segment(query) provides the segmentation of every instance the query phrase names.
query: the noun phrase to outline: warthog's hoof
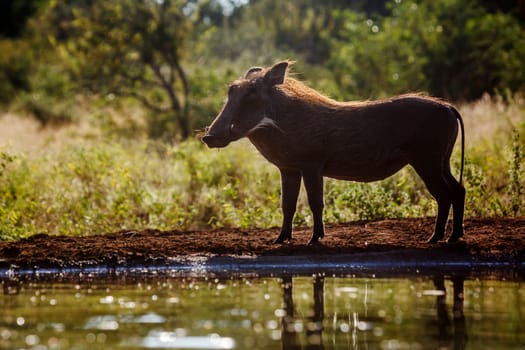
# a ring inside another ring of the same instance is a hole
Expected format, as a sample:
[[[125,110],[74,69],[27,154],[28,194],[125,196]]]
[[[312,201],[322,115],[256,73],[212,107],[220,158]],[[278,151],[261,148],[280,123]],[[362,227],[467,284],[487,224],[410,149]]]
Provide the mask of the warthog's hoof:
[[[313,245],[318,244],[320,239],[322,238],[319,237],[312,237],[310,241],[309,240],[308,245]]]
[[[290,242],[292,239],[292,238],[291,234],[283,234],[281,233],[278,238],[274,241],[274,244],[281,244]]]
[[[463,234],[458,235],[452,234],[449,238],[447,242],[450,243],[454,243],[459,241],[463,239],[462,238]]]
[[[442,238],[433,236],[425,242],[428,244],[435,244],[439,242]]]

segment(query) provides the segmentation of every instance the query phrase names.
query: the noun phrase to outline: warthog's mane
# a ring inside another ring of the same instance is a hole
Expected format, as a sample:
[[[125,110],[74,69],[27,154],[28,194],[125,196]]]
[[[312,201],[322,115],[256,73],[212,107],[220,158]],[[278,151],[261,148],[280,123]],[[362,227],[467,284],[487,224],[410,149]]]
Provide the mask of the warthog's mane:
[[[332,111],[343,110],[355,110],[407,98],[422,99],[429,101],[433,101],[439,104],[444,104],[449,105],[449,103],[438,98],[432,97],[425,93],[421,92],[413,92],[391,97],[373,100],[351,101],[338,101],[312,88],[302,81],[294,77],[295,73],[292,71],[293,61],[288,61],[288,66],[284,82],[275,86],[275,91],[279,93],[273,97],[278,97],[273,102],[277,104],[287,104],[292,101],[299,102],[314,110],[323,110],[328,109]],[[262,68],[257,67],[256,70],[252,68],[253,72],[248,71],[249,77],[236,80],[231,84],[242,88],[246,88],[260,80],[272,67]]]
[[[448,104],[447,102],[438,98],[432,97],[425,93],[421,92],[413,92],[392,97],[374,100],[354,101],[338,101],[325,95],[310,87],[303,82],[297,79],[291,77],[287,77],[284,83],[278,86],[278,89],[289,98],[299,99],[308,104],[315,105],[322,107],[327,107],[333,109],[344,109],[353,108],[357,109],[409,97],[417,99],[422,99],[434,101],[441,104]]]
[[[413,92],[391,97],[374,100],[352,101],[337,101],[330,97],[325,95],[310,87],[302,81],[289,75],[293,75],[291,68],[292,63],[290,63],[284,83],[277,86],[278,89],[287,97],[295,99],[299,99],[308,104],[315,105],[319,107],[327,107],[331,109],[357,109],[400,99],[409,97],[417,99],[421,99],[430,100],[442,104],[449,104],[449,103],[441,99],[429,96],[429,95],[423,92]]]

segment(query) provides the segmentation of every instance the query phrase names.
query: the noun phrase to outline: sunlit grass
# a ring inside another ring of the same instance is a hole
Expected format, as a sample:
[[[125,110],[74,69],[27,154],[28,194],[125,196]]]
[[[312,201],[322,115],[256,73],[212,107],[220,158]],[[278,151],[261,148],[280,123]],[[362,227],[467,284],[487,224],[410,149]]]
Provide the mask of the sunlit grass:
[[[57,138],[50,135],[50,130],[27,129],[27,134],[10,136],[27,139],[39,147],[23,147],[23,143],[9,142],[5,136],[0,145],[0,239],[12,239],[40,232],[52,234],[80,235],[99,234],[124,229],[158,228],[163,229],[197,229],[215,227],[268,227],[281,225],[279,171],[261,157],[246,139],[221,150],[209,150],[196,139],[173,145],[149,141],[142,137],[102,137],[100,133],[76,134],[72,132]],[[523,161],[525,138],[525,102],[517,98],[508,101],[486,98],[477,102],[460,106],[466,125],[466,162],[464,181],[467,189],[466,216],[523,215],[525,179]],[[329,180],[325,183],[326,210],[326,222],[335,222],[392,217],[418,217],[435,215],[436,205],[413,170],[408,168],[384,181],[366,184]],[[311,217],[303,190],[295,220],[296,224],[311,225]],[[459,145],[456,146],[453,158],[453,172],[457,177],[459,170]],[[11,130],[16,130],[17,118],[9,118]]]

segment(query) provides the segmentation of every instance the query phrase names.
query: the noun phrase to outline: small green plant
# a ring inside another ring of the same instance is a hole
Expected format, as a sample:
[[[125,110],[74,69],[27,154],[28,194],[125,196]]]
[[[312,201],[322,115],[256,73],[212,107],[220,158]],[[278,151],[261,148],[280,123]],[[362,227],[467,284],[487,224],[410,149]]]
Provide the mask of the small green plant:
[[[32,198],[25,199],[27,191],[31,186],[27,165],[22,157],[11,153],[4,149],[0,149],[0,240],[12,239],[27,235],[27,234],[34,231],[35,227],[31,225],[26,229],[25,223],[27,219],[26,215],[31,215],[30,208],[38,207]]]
[[[522,144],[520,141],[520,135],[518,129],[514,128],[512,134],[512,147],[511,158],[509,164],[509,175],[510,179],[508,187],[508,191],[510,199],[510,206],[512,214],[515,216],[525,213],[524,208],[525,203],[523,190],[524,182],[523,173],[524,169],[523,168],[524,152]]]

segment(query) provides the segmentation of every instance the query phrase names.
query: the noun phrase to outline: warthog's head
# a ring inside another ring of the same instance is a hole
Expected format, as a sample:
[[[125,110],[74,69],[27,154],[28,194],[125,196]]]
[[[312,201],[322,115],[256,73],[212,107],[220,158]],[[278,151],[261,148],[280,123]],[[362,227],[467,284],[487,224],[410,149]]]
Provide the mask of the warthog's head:
[[[244,78],[236,81],[230,85],[226,102],[221,111],[209,127],[206,128],[205,134],[201,139],[209,148],[219,148],[227,146],[229,143],[249,135],[258,129],[266,127],[276,126],[274,120],[270,119],[268,111],[271,105],[270,98],[270,93],[274,86],[284,82],[287,68],[289,63],[285,61],[276,64],[270,68],[252,67],[245,73]]]

